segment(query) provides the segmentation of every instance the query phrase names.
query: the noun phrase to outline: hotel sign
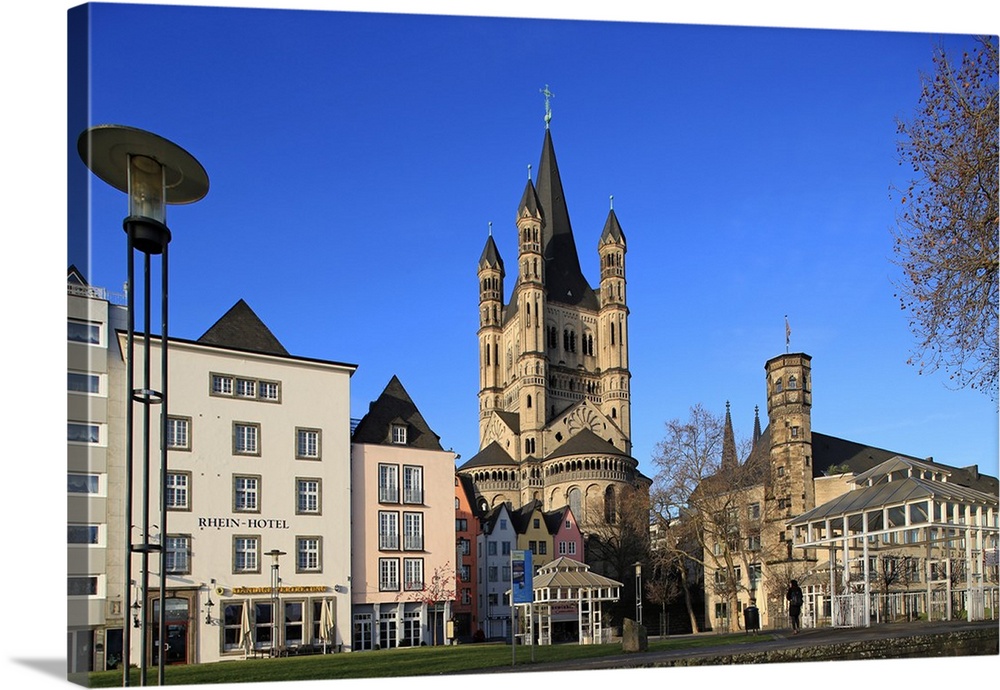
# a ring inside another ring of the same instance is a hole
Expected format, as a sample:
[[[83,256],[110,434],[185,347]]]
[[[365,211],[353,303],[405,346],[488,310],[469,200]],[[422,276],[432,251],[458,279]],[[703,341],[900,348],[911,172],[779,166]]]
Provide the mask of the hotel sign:
[[[289,529],[288,521],[284,519],[273,519],[253,517],[247,518],[213,517],[197,517],[199,529],[213,528],[220,529]]]
[[[329,587],[318,585],[316,586],[279,586],[279,594],[309,593],[327,592]],[[231,590],[234,595],[272,594],[274,590],[270,587],[235,587]]]

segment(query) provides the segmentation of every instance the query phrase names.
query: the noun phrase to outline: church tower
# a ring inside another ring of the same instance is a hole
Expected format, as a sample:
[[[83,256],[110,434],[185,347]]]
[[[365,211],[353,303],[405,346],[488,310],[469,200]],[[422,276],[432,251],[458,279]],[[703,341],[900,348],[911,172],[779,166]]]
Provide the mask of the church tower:
[[[581,269],[549,125],[551,113],[547,108],[545,133],[536,178],[525,183],[514,219],[517,245],[517,272],[508,303],[504,301],[504,266],[491,230],[478,264],[480,389],[479,394],[480,451],[457,470],[473,484],[477,504],[490,508],[509,502],[513,510],[537,499],[546,511],[569,505],[581,526],[589,532],[619,519],[619,500],[626,489],[648,489],[650,481],[638,471],[638,462],[631,456],[630,375],[628,357],[628,313],[625,274],[626,239],[613,207],[606,219],[596,247],[601,276],[598,290],[591,288]]]
[[[815,507],[815,490],[813,481],[811,415],[812,396],[811,381],[811,357],[801,352],[774,357],[765,364],[767,404],[770,435],[770,486],[766,498],[775,502],[775,509],[768,512],[779,521],[799,515]],[[786,539],[789,549],[788,558],[791,559],[790,539]]]
[[[500,371],[500,346],[503,306],[502,302],[505,276],[504,266],[493,238],[491,230],[479,261],[478,269],[479,287],[479,307],[480,311],[478,335],[479,342],[480,382],[479,402],[480,406],[480,434],[491,410],[499,408],[502,390]]]
[[[624,234],[612,207],[609,213],[599,243],[599,252],[601,272],[600,289],[599,333],[601,346],[598,353],[598,365],[602,394],[602,411],[620,427],[626,437],[630,438],[630,409],[628,347],[628,312],[626,296],[625,263],[626,244]]]

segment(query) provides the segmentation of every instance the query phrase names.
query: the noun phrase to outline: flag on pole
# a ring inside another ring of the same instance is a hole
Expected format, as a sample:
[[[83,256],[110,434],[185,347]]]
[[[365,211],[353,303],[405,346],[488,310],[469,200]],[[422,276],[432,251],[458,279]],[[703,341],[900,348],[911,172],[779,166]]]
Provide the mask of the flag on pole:
[[[791,331],[787,315],[785,315],[785,325],[786,347],[786,354],[790,346],[790,337]]]

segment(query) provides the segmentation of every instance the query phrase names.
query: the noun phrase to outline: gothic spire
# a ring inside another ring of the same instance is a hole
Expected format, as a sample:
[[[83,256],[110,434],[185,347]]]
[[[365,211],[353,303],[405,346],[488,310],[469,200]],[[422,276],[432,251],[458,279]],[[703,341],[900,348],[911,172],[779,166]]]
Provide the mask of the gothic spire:
[[[736,469],[737,464],[737,456],[734,436],[730,412],[730,404],[727,400],[724,428],[722,455],[722,470],[724,471]]]

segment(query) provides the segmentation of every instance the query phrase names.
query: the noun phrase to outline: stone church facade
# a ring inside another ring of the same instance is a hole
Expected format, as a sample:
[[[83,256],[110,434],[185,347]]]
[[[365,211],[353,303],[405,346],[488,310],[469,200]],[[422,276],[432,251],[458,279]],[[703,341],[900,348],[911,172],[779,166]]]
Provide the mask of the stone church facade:
[[[515,508],[537,499],[545,511],[569,505],[584,531],[616,522],[623,492],[630,487],[648,489],[649,480],[641,474],[631,452],[631,416],[625,236],[612,207],[596,244],[601,276],[597,289],[591,287],[581,270],[550,131],[547,125],[536,179],[527,181],[516,212],[518,255],[509,301],[505,301],[507,272],[491,232],[478,263],[479,309],[479,452],[457,470],[473,482],[480,512],[508,501]]]

